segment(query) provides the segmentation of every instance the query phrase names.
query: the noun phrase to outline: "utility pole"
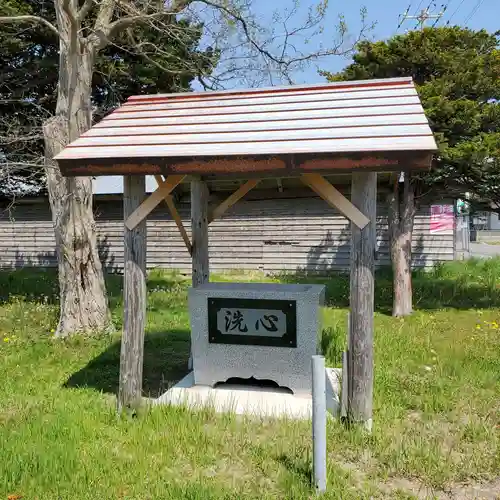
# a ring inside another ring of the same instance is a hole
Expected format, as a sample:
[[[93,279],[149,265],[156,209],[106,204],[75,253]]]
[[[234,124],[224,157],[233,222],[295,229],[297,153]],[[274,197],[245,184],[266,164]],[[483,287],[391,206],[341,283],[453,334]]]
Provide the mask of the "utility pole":
[[[428,20],[435,20],[433,26],[441,19],[446,9],[447,8],[442,8],[440,12],[436,14],[432,14],[429,10],[429,7],[421,10],[418,15],[408,16],[409,9],[406,10],[403,15],[398,27],[399,28],[404,21],[409,20],[417,20],[419,29],[423,29]]]

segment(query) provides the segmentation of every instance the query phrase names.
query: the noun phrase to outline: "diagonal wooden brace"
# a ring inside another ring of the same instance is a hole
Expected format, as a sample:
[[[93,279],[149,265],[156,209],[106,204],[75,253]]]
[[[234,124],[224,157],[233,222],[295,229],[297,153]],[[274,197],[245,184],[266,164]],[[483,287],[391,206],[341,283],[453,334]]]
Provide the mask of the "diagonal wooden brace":
[[[130,230],[134,229],[142,220],[148,216],[161,201],[173,191],[178,184],[180,184],[185,177],[184,175],[173,175],[167,177],[163,184],[147,198],[143,202],[128,218],[125,223],[125,226]]]
[[[302,182],[307,185],[330,205],[338,210],[347,218],[362,230],[371,220],[367,217],[343,195],[326,179],[319,174],[311,173],[301,175]]]
[[[183,224],[179,212],[178,212],[173,199],[171,195],[167,195],[164,200],[167,205],[171,215],[175,222],[178,228],[182,238],[188,251],[191,256],[192,253],[192,245],[190,241],[189,237]],[[155,175],[156,181],[159,187],[163,185],[166,181],[164,181],[161,175]]]
[[[249,179],[246,183],[242,185],[233,193],[216,207],[212,212],[209,217],[209,223],[218,218],[222,215],[232,206],[244,196],[260,182],[260,179]]]

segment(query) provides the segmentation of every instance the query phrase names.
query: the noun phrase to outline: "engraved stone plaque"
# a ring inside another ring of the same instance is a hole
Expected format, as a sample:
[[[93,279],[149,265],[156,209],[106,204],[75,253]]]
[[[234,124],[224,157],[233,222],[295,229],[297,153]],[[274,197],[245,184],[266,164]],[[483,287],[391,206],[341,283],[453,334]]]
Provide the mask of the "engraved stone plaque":
[[[297,347],[296,324],[296,301],[251,299],[216,298],[208,297],[208,319],[209,343],[280,346],[285,347]]]

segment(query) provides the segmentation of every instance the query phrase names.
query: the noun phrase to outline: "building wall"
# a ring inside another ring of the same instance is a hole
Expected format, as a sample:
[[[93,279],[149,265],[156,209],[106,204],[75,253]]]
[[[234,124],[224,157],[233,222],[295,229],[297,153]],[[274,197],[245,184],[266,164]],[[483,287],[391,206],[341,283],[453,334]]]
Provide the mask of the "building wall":
[[[267,273],[302,270],[322,272],[337,269],[345,269],[349,266],[350,230],[347,220],[319,198],[240,201],[220,219],[210,224],[210,263],[212,271],[239,269],[263,271]],[[3,209],[0,214],[0,268],[29,266],[55,266],[56,262],[50,212],[46,201],[35,203],[17,204],[10,210]],[[190,257],[166,206],[160,205],[148,218],[148,268],[161,267],[190,272]],[[100,253],[107,267],[112,270],[121,270],[123,262],[123,228],[122,205],[120,200],[106,201],[95,201],[95,212],[98,228]],[[440,261],[452,260],[454,256],[453,231],[430,235],[430,207],[420,207],[416,218],[413,245],[414,254],[413,261],[415,267],[431,266]],[[378,207],[377,230],[377,261],[379,265],[389,264],[389,257],[386,209],[381,203]],[[180,202],[179,210],[189,233],[189,205]]]
[[[498,213],[494,212],[490,212],[489,215],[489,225],[488,230],[500,230],[500,221]]]

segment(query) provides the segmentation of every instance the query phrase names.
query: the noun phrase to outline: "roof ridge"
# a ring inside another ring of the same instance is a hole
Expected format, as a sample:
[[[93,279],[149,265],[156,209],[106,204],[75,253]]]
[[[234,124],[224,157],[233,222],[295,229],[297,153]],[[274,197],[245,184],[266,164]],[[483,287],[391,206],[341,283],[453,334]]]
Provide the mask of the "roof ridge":
[[[402,85],[414,84],[412,77],[402,77],[400,78],[378,79],[355,81],[327,82],[318,84],[300,85],[295,85],[284,87],[271,87],[251,89],[236,89],[215,91],[190,92],[165,94],[143,95],[139,95],[131,96],[127,99],[127,103],[131,102],[150,101],[157,99],[176,99],[207,98],[218,96],[235,96],[271,94],[284,94],[299,91],[312,91],[332,89],[337,88],[382,87],[386,86],[391,87]]]

